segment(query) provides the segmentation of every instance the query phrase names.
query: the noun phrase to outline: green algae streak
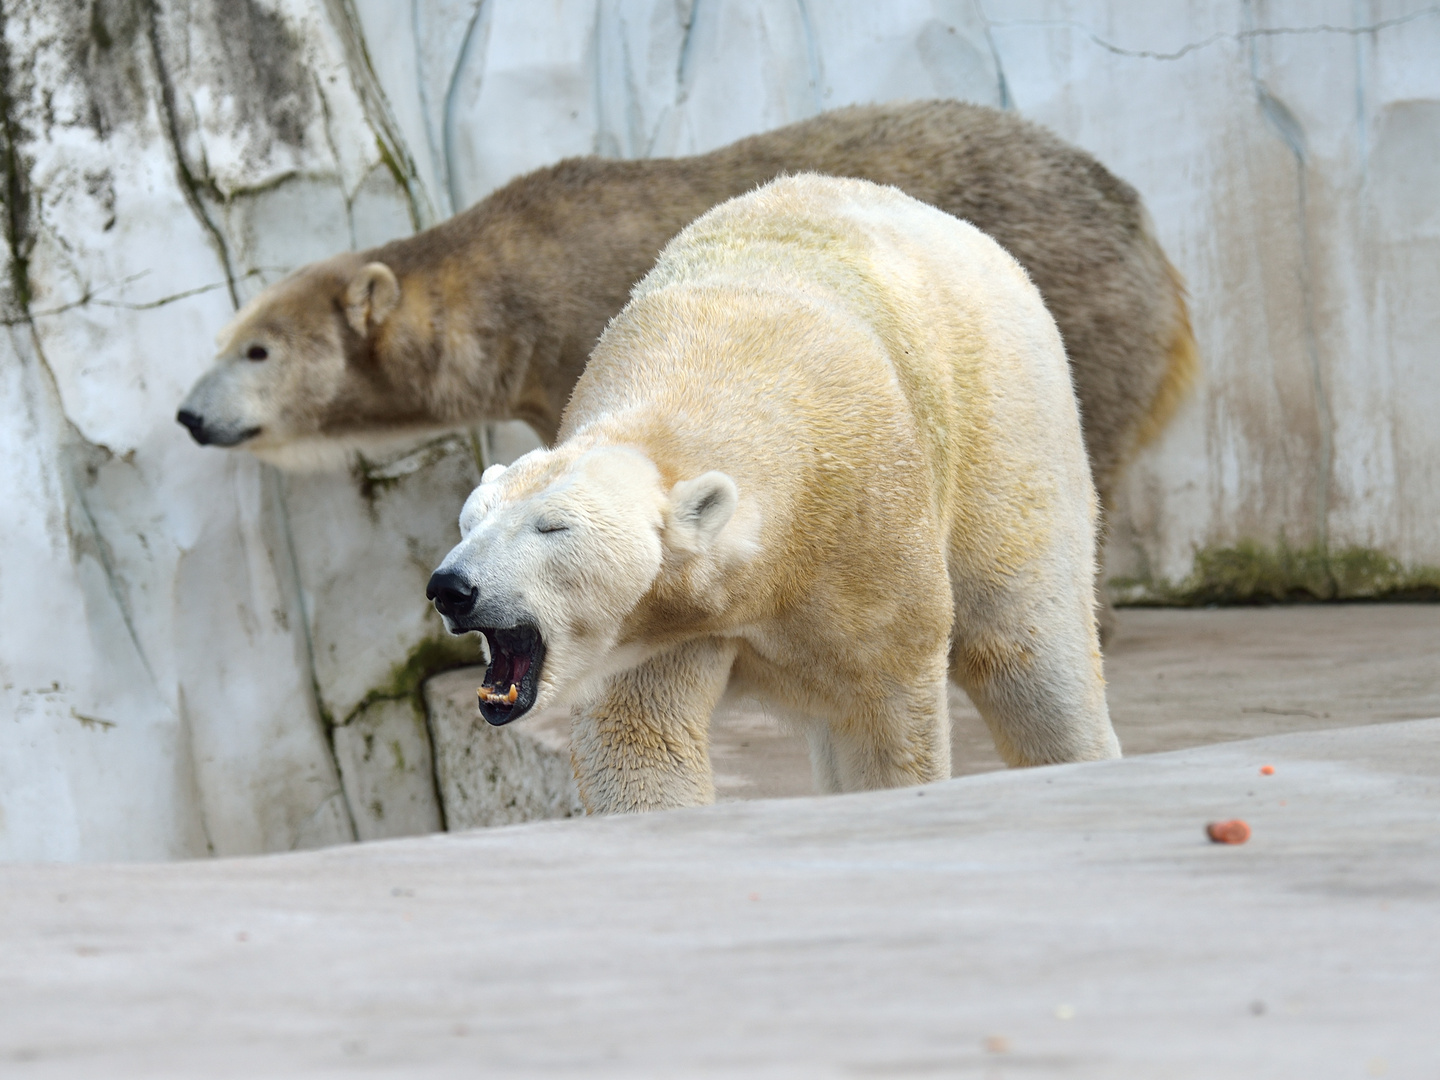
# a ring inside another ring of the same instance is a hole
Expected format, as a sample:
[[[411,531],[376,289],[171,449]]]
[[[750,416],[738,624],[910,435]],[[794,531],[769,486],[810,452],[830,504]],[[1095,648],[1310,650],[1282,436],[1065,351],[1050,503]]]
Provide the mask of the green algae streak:
[[[1232,547],[1211,547],[1197,551],[1190,576],[1176,583],[1135,578],[1114,578],[1108,583],[1115,604],[1122,606],[1260,605],[1264,604],[1351,601],[1440,601],[1440,568],[1427,566],[1408,567],[1380,550],[1358,547],[1327,550],[1317,546],[1294,548],[1282,542],[1272,547],[1245,540]]]

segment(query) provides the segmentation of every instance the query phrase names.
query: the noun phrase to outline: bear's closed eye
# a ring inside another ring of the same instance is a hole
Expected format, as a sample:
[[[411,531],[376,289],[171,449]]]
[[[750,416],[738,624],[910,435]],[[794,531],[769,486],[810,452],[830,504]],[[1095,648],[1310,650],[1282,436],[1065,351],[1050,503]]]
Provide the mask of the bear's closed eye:
[[[554,521],[541,521],[536,524],[536,530],[541,533],[547,534],[568,531],[570,526],[562,522]]]

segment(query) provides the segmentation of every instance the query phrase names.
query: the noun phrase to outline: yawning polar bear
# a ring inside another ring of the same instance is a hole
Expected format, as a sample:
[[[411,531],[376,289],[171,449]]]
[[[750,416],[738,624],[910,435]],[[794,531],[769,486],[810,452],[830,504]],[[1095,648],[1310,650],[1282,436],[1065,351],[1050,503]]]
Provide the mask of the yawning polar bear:
[[[1054,323],[1020,265],[982,232],[891,188],[807,174],[780,180],[710,211],[675,238],[602,337],[567,407],[557,446],[488,470],[460,514],[462,540],[433,575],[428,592],[453,632],[481,631],[492,651],[480,708],[492,725],[567,701],[573,706],[572,754],[582,799],[593,813],[693,805],[714,799],[706,736],[710,715],[728,683],[772,701],[804,727],[818,788],[828,792],[920,783],[950,776],[946,673],[970,693],[1007,763],[1025,765],[1119,756],[1106,705],[1094,614],[1096,504],[1063,346]]]

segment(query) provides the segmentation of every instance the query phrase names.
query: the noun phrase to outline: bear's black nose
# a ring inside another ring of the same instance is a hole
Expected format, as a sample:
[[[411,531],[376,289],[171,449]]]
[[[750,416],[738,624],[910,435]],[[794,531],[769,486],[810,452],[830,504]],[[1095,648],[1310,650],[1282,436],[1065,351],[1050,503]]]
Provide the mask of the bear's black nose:
[[[199,415],[190,410],[182,408],[177,414],[177,421],[188,429],[194,440],[201,445],[207,445],[210,441],[205,429],[203,418]]]
[[[426,590],[426,595],[441,613],[453,619],[458,618],[468,613],[474,605],[477,590],[473,587],[459,574],[448,571],[437,571],[430,577]]]

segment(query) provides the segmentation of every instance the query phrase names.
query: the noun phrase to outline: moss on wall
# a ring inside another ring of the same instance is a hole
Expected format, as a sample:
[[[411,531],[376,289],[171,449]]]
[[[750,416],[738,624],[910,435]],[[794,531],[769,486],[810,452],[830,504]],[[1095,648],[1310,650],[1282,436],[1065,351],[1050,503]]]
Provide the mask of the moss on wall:
[[[423,683],[431,676],[447,670],[483,663],[482,657],[472,638],[446,635],[421,640],[409,653],[406,658],[393,666],[386,680],[369,691],[338,723],[343,727],[376,702],[409,700],[419,717],[424,718]]]
[[[1244,541],[1232,547],[1211,547],[1197,551],[1191,575],[1178,583],[1135,578],[1114,578],[1108,583],[1114,602],[1123,606],[1173,606],[1234,605],[1363,600],[1440,601],[1440,568],[1424,566],[1406,568],[1398,560],[1376,549],[1357,547],[1329,550],[1314,546],[1296,549],[1283,542],[1271,547],[1252,541]]]

